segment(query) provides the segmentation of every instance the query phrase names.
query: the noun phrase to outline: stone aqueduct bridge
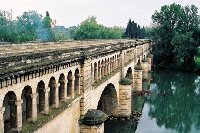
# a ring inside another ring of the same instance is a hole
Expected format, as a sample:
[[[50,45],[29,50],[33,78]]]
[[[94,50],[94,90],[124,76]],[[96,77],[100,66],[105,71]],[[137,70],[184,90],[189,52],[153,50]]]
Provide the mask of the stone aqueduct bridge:
[[[99,133],[103,132],[104,127],[102,121],[95,125],[88,125],[81,121],[90,109],[96,109],[100,110],[108,115],[119,116],[127,116],[131,114],[131,92],[133,89],[142,90],[142,75],[144,78],[151,65],[151,59],[148,55],[151,47],[151,42],[147,41],[121,40],[110,40],[106,41],[98,40],[96,41],[69,42],[34,44],[23,44],[17,45],[13,44],[0,46],[0,133],[10,132],[14,131],[19,132],[50,133]],[[132,79],[133,83],[130,85],[122,85],[118,82],[125,77]],[[141,71],[138,66],[134,67],[139,60],[143,68]]]

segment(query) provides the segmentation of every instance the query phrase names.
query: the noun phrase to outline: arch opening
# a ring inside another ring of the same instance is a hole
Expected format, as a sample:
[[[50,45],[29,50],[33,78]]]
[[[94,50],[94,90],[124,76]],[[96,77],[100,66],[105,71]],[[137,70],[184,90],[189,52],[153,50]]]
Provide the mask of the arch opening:
[[[64,74],[61,74],[59,78],[59,84],[60,82],[59,91],[59,100],[61,100],[65,99],[65,87],[66,81],[65,83],[65,78]]]
[[[75,93],[76,95],[80,94],[80,76],[79,71],[77,68],[75,71],[74,77],[75,75],[75,81],[74,85]],[[96,75],[97,77],[97,74]]]
[[[97,63],[95,61],[94,66],[94,81],[98,80],[97,79]]]
[[[68,72],[67,81],[68,79],[67,88],[67,97],[72,97],[73,93],[73,92],[72,88],[73,90],[72,85],[73,80],[72,73],[71,71]]]
[[[118,112],[118,106],[117,93],[114,85],[112,84],[108,84],[105,88],[101,95],[101,97],[98,103],[97,109],[102,111],[108,115],[109,116],[116,116]]]
[[[5,111],[3,115],[4,125],[4,131],[5,133],[13,129],[17,128],[17,108],[16,101],[17,101],[15,93],[13,91],[9,91],[5,96],[3,102],[3,106],[5,107]]]
[[[28,119],[32,118],[32,88],[29,86],[25,86],[22,92],[21,99],[23,100],[22,107],[22,121],[23,123],[27,121]]]
[[[101,77],[104,77],[104,61],[102,59],[101,68]]]
[[[98,77],[100,80],[101,76],[101,65],[99,60],[98,62]]]
[[[128,78],[133,80],[133,76],[131,67],[129,67],[126,74],[125,78]]]
[[[53,105],[55,105],[56,101],[55,102],[56,98],[56,82],[55,77],[51,77],[49,83],[50,90],[49,97],[49,104],[52,108]]]
[[[37,86],[38,97],[37,98],[37,113],[40,113],[44,111],[45,107],[45,83],[42,81],[40,81]]]

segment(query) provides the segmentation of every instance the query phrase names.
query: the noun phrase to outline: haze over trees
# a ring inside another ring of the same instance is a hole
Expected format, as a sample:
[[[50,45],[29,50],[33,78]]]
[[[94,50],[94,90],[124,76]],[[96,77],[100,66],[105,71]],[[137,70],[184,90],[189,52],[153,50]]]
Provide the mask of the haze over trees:
[[[174,4],[169,5],[165,5],[161,7],[160,11],[155,11],[155,12],[152,16],[152,18],[154,26],[151,31],[151,36],[154,41],[156,45],[154,51],[154,55],[156,63],[168,64],[173,63],[181,63],[185,66],[192,66],[194,63],[194,59],[198,51],[198,47],[200,46],[200,19],[198,15],[198,10],[196,6],[195,5],[187,6],[184,7],[178,4],[172,3]]]
[[[50,16],[50,14],[47,10],[45,17],[33,10],[28,10],[30,11],[26,11],[20,16],[19,16],[14,20],[12,20],[12,16],[10,19],[8,16],[5,12],[7,11],[0,11],[0,42],[7,42],[18,43],[34,41],[59,41],[71,39],[78,40],[101,39],[119,39],[123,38],[136,39],[140,39],[145,38],[146,34],[145,29],[143,26],[141,29],[140,25],[139,25],[130,19],[128,24],[126,30],[123,28],[115,26],[113,27],[107,27],[97,22],[96,17],[93,16],[89,17],[78,25],[79,26],[74,26],[67,28],[63,26],[55,26],[54,22]]]
[[[38,41],[36,40],[45,41],[51,41],[55,40],[54,33],[53,33],[51,25],[52,21],[48,12],[46,12],[46,16],[44,17],[40,14],[33,10],[29,10],[31,11],[25,11],[22,15],[17,17],[16,20],[11,20],[13,19],[8,18],[4,11],[0,11],[0,41],[3,42],[12,42],[17,43],[31,41]]]

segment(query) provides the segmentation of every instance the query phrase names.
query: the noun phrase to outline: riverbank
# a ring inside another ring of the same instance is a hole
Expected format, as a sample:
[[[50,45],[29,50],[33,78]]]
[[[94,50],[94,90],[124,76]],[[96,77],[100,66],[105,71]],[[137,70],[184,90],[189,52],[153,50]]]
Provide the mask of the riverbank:
[[[166,69],[176,71],[182,71],[194,73],[200,75],[200,63],[199,61],[197,65],[197,63],[193,66],[187,67],[189,66],[186,67],[181,64],[176,63],[178,64],[171,64],[165,65],[167,64],[163,65],[154,65],[153,68],[155,70]]]

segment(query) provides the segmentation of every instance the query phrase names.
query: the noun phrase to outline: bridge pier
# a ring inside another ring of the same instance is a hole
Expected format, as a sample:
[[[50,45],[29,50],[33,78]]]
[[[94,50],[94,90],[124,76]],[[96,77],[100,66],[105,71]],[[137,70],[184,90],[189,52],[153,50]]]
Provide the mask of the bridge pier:
[[[90,109],[85,115],[80,124],[80,133],[104,133],[104,121],[109,117],[106,114],[99,110],[94,109]]]
[[[104,123],[101,123],[103,124],[90,126],[82,124],[80,128],[80,133],[104,133]]]
[[[119,100],[118,115],[119,117],[123,117],[130,116],[131,114],[131,98],[132,86],[131,84],[133,83],[125,85],[120,84],[119,87]]]
[[[142,69],[143,69],[142,72],[142,78],[143,80],[147,80],[148,79],[149,65],[149,64],[146,59],[143,59],[141,63]]]
[[[135,67],[134,74],[134,91],[142,91],[142,67],[138,65]]]

